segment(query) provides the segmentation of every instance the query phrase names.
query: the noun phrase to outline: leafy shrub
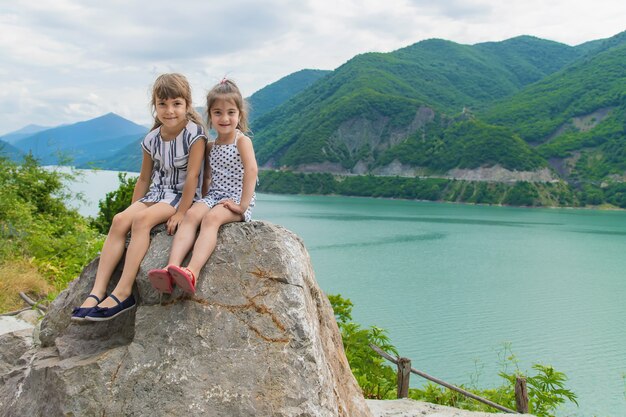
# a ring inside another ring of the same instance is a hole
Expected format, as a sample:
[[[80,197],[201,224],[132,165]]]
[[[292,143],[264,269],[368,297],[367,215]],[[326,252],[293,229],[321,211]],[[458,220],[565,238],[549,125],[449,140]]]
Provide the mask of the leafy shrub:
[[[368,329],[364,329],[359,325],[351,321],[352,302],[348,299],[344,299],[339,295],[329,295],[329,299],[333,308],[342,337],[345,353],[353,373],[366,398],[379,399],[386,399],[395,398],[396,388],[396,372],[387,364],[385,360],[373,351],[370,347],[370,343],[376,344],[387,352],[397,356],[397,352],[383,329],[373,326]]]
[[[65,203],[72,196],[64,184],[76,175],[42,168],[34,158],[28,155],[21,164],[0,158],[0,238],[3,243],[0,248],[0,264],[5,265],[9,262],[16,264],[21,259],[35,266],[40,274],[58,291],[64,288],[72,279],[76,277],[85,264],[96,256],[102,245],[102,238],[77,211],[66,207]]]
[[[128,207],[131,203],[135,185],[137,181],[137,177],[128,178],[126,173],[119,173],[118,177],[120,184],[117,190],[107,193],[104,200],[100,200],[99,205],[99,212],[97,216],[93,221],[92,224],[100,233],[107,234],[110,228],[112,220],[115,215]]]

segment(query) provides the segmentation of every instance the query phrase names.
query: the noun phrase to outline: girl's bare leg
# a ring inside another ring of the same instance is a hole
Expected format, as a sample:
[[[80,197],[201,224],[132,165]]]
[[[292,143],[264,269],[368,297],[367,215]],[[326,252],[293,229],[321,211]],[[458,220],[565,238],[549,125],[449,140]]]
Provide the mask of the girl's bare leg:
[[[156,225],[164,222],[176,212],[175,208],[165,203],[157,203],[138,213],[132,221],[131,232],[131,239],[126,254],[122,275],[117,285],[112,293],[120,300],[124,300],[129,297],[132,292],[132,287],[135,281],[139,267],[146,253],[150,243],[150,231]],[[117,305],[116,301],[108,296],[103,302],[98,305],[101,307],[113,307]]]
[[[218,204],[212,208],[209,212],[204,215],[201,225],[200,232],[193,248],[193,252],[192,257],[187,268],[197,277],[201,269],[206,263],[215,249],[219,228],[224,224],[242,220],[242,215],[236,214],[231,211],[222,205]]]
[[[119,262],[125,250],[125,246],[126,236],[131,227],[134,218],[142,211],[149,207],[145,204],[140,202],[136,202],[123,211],[115,215],[101,252],[99,263],[94,284],[90,294],[94,294],[102,300],[105,294],[111,275]],[[88,297],[80,307],[92,307],[97,304],[96,300]]]
[[[180,266],[185,257],[194,244],[197,230],[204,216],[209,212],[209,208],[205,203],[197,202],[187,211],[175,235],[172,246],[169,258],[168,265],[173,265]]]

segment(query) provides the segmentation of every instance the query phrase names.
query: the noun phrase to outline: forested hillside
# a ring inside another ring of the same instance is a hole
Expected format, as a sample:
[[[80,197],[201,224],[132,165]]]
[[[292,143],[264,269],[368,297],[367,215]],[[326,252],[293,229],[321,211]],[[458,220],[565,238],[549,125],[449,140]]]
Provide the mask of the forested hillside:
[[[622,39],[622,43],[608,42],[599,45],[595,54],[588,54],[582,59],[530,86],[512,97],[494,104],[482,116],[490,123],[509,127],[529,143],[567,180],[576,184],[588,182],[594,183],[624,177],[626,165],[626,44]]]
[[[621,33],[611,38],[589,42],[575,47],[527,36],[470,46],[437,39],[427,40],[390,53],[370,53],[357,56],[282,105],[254,122],[257,158],[263,167],[304,172],[325,172],[339,174],[420,176],[497,181],[503,181],[502,168],[522,182],[562,182],[572,189],[568,193],[581,204],[606,201],[622,201],[621,185],[626,179],[626,36]],[[480,171],[480,175],[469,175],[468,170]]]
[[[371,53],[357,56],[292,99],[255,122],[257,153],[260,163],[268,167],[287,167],[304,170],[318,170],[322,167],[333,172],[369,172],[388,160],[390,154],[404,153],[410,147],[412,155],[422,151],[416,140],[450,142],[442,137],[451,122],[454,126],[450,137],[459,137],[459,128],[472,125],[475,134],[477,125],[470,123],[459,126],[453,122],[459,114],[473,113],[487,107],[496,100],[511,96],[524,87],[576,60],[583,53],[567,45],[525,36],[498,43],[488,43],[470,46],[437,39],[428,40],[390,53]],[[450,164],[433,162],[424,167],[438,170],[448,168]],[[519,149],[520,144],[511,139],[512,130],[504,141]],[[501,147],[507,155],[515,155],[516,151],[505,144]],[[528,164],[509,160],[509,166],[518,168]],[[464,147],[479,155],[483,150]],[[523,158],[534,150],[524,148]],[[480,130],[486,132],[490,129],[481,124]],[[420,147],[437,147],[435,142]],[[489,142],[485,137],[477,143]]]

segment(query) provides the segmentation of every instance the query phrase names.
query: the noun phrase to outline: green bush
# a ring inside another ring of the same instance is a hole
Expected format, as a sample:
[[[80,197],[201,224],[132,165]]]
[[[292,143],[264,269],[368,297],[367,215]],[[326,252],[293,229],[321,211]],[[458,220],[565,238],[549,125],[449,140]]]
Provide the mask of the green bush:
[[[100,233],[107,234],[110,228],[112,220],[115,215],[128,207],[131,203],[135,185],[137,181],[137,177],[128,178],[126,173],[119,173],[118,178],[120,182],[118,189],[106,194],[105,199],[99,201],[99,212],[97,216],[93,221],[92,226],[96,228]]]
[[[396,373],[384,360],[369,347],[370,343],[375,344],[390,354],[399,355],[394,347],[390,342],[384,330],[375,326],[365,329],[352,321],[351,313],[353,305],[349,299],[344,299],[339,295],[329,295],[329,299],[333,308],[342,337],[345,353],[353,373],[366,398],[379,399],[387,399],[394,398],[396,390]]]
[[[64,288],[100,250],[102,243],[102,236],[89,225],[88,221],[75,210],[66,207],[65,202],[71,198],[71,194],[64,184],[74,178],[75,174],[42,168],[34,158],[29,154],[20,165],[5,159],[0,159],[0,237],[3,243],[0,250],[0,263],[22,259],[31,261],[39,271],[58,291]]]

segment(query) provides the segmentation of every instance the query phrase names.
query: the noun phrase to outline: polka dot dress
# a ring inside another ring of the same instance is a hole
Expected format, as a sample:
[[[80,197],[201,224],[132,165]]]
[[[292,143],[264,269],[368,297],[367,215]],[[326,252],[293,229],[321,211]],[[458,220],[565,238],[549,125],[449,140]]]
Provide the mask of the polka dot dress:
[[[201,200],[211,208],[223,200],[230,199],[240,204],[241,197],[243,189],[243,180],[244,170],[240,154],[236,144],[241,132],[237,130],[234,142],[230,144],[221,145],[214,142],[209,155],[209,160],[211,172],[211,182],[208,192]],[[253,194],[249,206],[244,214],[244,221],[250,221],[253,208],[255,204],[255,194]]]

